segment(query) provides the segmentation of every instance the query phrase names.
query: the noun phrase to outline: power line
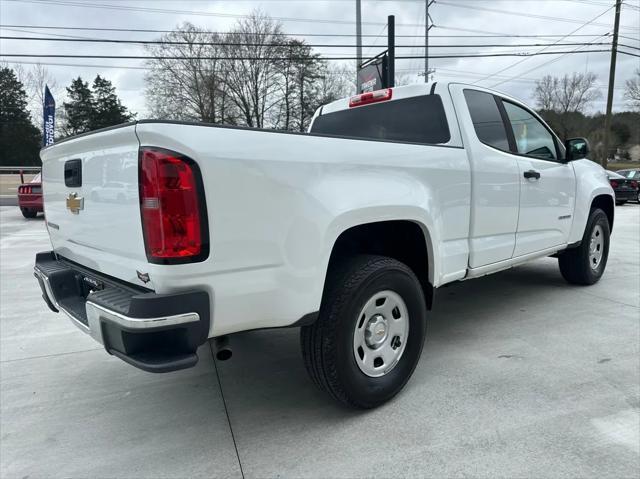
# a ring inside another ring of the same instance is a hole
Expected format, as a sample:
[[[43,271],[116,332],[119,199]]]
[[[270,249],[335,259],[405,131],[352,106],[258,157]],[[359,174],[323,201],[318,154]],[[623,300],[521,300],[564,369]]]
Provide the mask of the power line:
[[[525,72],[515,76],[491,85],[491,88],[493,88],[504,83],[511,81],[538,69],[542,67],[558,61],[568,54],[575,53],[589,53],[589,51],[581,50],[579,49],[583,47],[578,47],[578,48],[570,52],[563,54],[558,57],[542,63],[530,69]],[[608,54],[611,50],[605,50]]]
[[[610,11],[615,6],[611,6],[590,20],[580,26],[568,34],[567,36],[575,34],[576,32],[590,24]],[[495,74],[499,74],[512,68],[522,63],[528,59],[524,58],[493,73]],[[476,81],[474,84],[478,83],[487,79],[493,75],[488,75],[483,78]],[[545,47],[539,51],[540,54],[550,47]],[[563,37],[558,40],[554,43],[558,43],[567,37]]]
[[[4,29],[21,28],[52,30],[93,31],[100,31],[130,33],[174,33],[179,30],[146,29],[132,28],[104,27],[83,27],[61,26],[29,25],[17,24],[0,24],[0,28]],[[555,34],[532,34],[528,35],[524,34],[488,32],[483,30],[449,27],[440,25],[435,28],[443,30],[448,30],[478,33],[485,33],[480,35],[454,35],[430,34],[430,38],[547,38],[566,37],[569,35]],[[347,38],[357,36],[354,34],[322,33],[287,33],[283,32],[277,33],[251,32],[247,33],[243,32],[197,31],[198,34],[205,35],[239,35],[266,36],[295,36],[318,37],[342,37]],[[395,38],[418,38],[422,39],[424,35],[412,34],[414,35],[402,34],[398,34]],[[577,37],[590,37],[594,34],[577,34],[568,36]],[[375,34],[362,34],[363,37],[375,38],[380,35]],[[423,24],[419,24],[415,27],[422,28]],[[638,40],[632,37],[625,37],[629,39]]]
[[[6,54],[2,53],[0,57],[5,57],[12,58],[16,57],[41,58],[72,58],[95,59],[119,59],[142,60],[226,60],[249,61],[308,60],[308,57],[295,57],[291,56],[283,57],[250,57],[200,56],[153,56],[131,55],[89,55],[67,54]],[[539,52],[512,52],[477,54],[458,54],[430,55],[429,58],[435,59],[504,57],[502,56],[524,56],[553,55],[560,54],[564,55],[574,53],[593,53],[608,52],[609,50],[601,49],[596,50]],[[347,57],[320,57],[321,60],[331,61],[356,60],[354,56]],[[418,56],[397,56],[396,59],[424,59],[424,55]]]
[[[123,65],[116,65],[76,63],[42,62],[13,60],[11,64],[32,65],[40,65],[57,67],[86,68],[109,69],[120,69],[133,70],[152,71],[154,67],[145,66]],[[475,78],[483,75],[476,72],[465,70],[438,68],[438,70],[443,76],[456,78],[463,77],[470,77]],[[402,73],[409,72],[417,73],[422,71],[423,67],[416,67],[412,68],[402,68],[395,70]],[[534,78],[518,78],[511,81],[531,84],[535,84],[538,80]],[[223,74],[231,72],[231,70],[221,69],[216,68],[209,71],[219,74]],[[344,72],[337,72],[327,71],[322,76],[341,76]],[[177,71],[205,71],[197,68],[190,69],[183,68]],[[606,86],[600,85],[594,86],[599,89],[606,89]],[[355,70],[345,70],[344,73],[355,73]],[[614,87],[618,90],[624,90],[624,87]],[[504,75],[497,77],[510,78]]]
[[[41,4],[88,8],[128,11],[134,11],[148,13],[177,14],[186,15],[220,17],[223,18],[249,18],[251,15],[214,12],[185,10],[173,9],[166,9],[126,5],[101,4],[97,3],[85,3],[69,0],[5,0],[13,2]],[[438,0],[438,4],[469,9],[529,17],[543,19],[551,21],[560,21],[580,24],[581,20],[530,14],[466,5],[456,4],[441,0]],[[288,17],[270,17],[274,20],[285,22],[323,23],[336,24],[352,25],[356,22],[345,20],[319,19]],[[384,26],[385,22],[362,22],[363,25],[367,25]],[[418,24],[398,24],[396,26],[414,27]],[[640,30],[640,28],[630,27],[624,28],[635,30]]]
[[[156,40],[126,40],[122,39],[68,38],[28,37],[22,36],[10,36],[0,35],[0,40],[33,41],[65,42],[84,43],[104,43],[127,44],[152,45],[191,45],[214,46],[247,46],[262,47],[285,48],[299,46],[282,43],[249,43],[190,41]],[[609,42],[574,42],[570,43],[532,43],[518,44],[502,43],[480,44],[447,44],[429,45],[434,48],[475,48],[479,47],[493,48],[514,47],[512,48],[529,47],[554,46],[584,46],[609,45]],[[304,43],[299,45],[302,47],[325,48],[351,48],[356,45],[350,44],[312,44]],[[396,45],[396,48],[413,48],[420,45]],[[375,44],[362,46],[369,49],[379,46]]]
[[[581,20],[576,19],[542,15],[520,12],[503,10],[484,7],[467,5],[456,3],[451,3],[445,0],[438,0],[438,4],[453,7],[481,11],[504,14],[509,15],[540,19],[550,21],[554,21],[578,24],[582,24]],[[628,26],[624,27],[620,27],[632,30],[640,30],[640,28]],[[601,23],[591,23],[595,26],[608,26],[607,24]]]
[[[156,13],[176,15],[186,15],[227,18],[250,18],[252,15],[215,12],[185,10],[173,9],[164,9],[152,7],[146,7],[126,5],[120,5],[93,3],[85,3],[69,0],[5,0],[10,2],[29,3],[75,7],[127,11],[132,11],[148,13]],[[276,20],[282,22],[318,23],[331,24],[352,25],[356,22],[345,20],[321,19],[270,16],[271,20]],[[362,22],[363,25],[381,26],[385,25],[385,22]],[[416,26],[412,24],[398,24],[395,26]]]

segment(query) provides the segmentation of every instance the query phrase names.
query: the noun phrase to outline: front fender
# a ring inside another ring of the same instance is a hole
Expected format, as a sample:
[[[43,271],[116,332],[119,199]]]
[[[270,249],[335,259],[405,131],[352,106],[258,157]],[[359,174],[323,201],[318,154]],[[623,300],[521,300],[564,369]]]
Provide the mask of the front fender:
[[[572,162],[576,178],[576,201],[574,211],[572,226],[568,241],[569,244],[575,243],[581,241],[585,230],[592,204],[595,198],[602,195],[609,196],[615,205],[615,195],[610,185],[604,169],[599,165],[589,160],[585,159]]]

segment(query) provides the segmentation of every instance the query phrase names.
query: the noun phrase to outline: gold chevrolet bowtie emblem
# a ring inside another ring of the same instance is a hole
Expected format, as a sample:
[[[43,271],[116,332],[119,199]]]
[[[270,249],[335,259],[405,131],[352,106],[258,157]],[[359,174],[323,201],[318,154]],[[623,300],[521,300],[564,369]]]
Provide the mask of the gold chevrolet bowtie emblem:
[[[82,197],[78,197],[77,193],[71,193],[66,200],[66,206],[72,213],[77,215],[84,207],[84,200]]]

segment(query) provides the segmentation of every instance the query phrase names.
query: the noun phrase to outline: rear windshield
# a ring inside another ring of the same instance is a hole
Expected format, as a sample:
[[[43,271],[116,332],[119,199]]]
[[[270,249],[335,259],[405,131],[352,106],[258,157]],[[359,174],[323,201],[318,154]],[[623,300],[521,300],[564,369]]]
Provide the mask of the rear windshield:
[[[447,143],[450,139],[450,134],[441,98],[434,94],[366,105],[321,115],[314,120],[310,133],[315,133],[355,138],[430,144]]]

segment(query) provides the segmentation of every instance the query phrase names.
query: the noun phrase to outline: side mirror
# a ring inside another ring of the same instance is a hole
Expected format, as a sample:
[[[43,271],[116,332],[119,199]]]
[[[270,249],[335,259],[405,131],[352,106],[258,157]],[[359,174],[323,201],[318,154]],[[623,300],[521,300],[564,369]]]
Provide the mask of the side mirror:
[[[582,159],[587,157],[590,151],[588,140],[585,138],[572,138],[565,141],[566,153],[566,162]]]

